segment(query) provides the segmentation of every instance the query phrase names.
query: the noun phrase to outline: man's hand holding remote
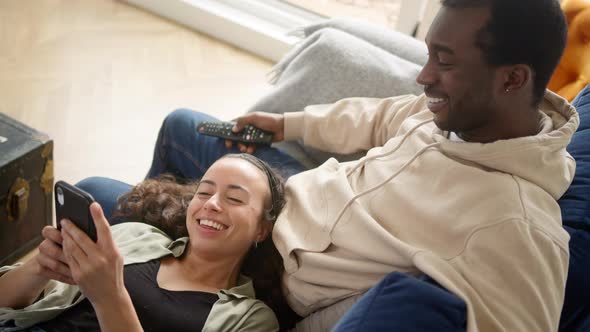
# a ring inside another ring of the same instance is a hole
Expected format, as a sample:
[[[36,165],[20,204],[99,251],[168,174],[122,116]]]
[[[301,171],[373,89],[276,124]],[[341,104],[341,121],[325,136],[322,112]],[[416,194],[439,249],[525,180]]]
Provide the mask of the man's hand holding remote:
[[[248,113],[233,120],[236,124],[232,129],[235,133],[243,130],[246,125],[251,125],[266,131],[273,133],[273,142],[279,142],[284,140],[284,116],[280,114],[261,112],[254,112],[252,113]],[[237,143],[237,146],[240,151],[244,153],[254,153],[257,145],[253,144]],[[226,140],[224,145],[228,148],[232,148],[234,142],[230,140]]]

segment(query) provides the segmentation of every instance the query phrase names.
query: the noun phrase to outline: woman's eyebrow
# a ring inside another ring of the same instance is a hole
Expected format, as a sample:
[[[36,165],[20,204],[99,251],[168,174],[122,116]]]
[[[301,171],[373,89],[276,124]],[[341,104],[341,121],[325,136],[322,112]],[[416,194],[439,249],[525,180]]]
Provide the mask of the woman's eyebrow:
[[[249,191],[243,187],[239,185],[235,184],[229,184],[228,187],[228,189],[239,190],[244,191],[244,192],[249,194]],[[210,180],[203,180],[198,184],[208,184],[214,186],[216,186],[216,184],[214,181]]]
[[[249,194],[249,191],[243,187],[235,184],[230,184],[229,186],[228,184],[228,189],[234,189],[243,191]]]

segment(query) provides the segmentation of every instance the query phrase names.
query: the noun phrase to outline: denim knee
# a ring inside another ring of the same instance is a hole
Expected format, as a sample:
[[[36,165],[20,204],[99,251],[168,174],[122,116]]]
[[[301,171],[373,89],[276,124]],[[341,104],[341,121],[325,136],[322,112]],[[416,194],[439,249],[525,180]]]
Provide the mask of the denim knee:
[[[176,109],[167,115],[163,122],[158,139],[158,145],[164,145],[177,140],[177,138],[182,138],[191,137],[196,131],[196,125],[200,122],[210,118],[211,117],[203,113],[187,109]]]
[[[111,219],[112,214],[116,208],[117,200],[121,195],[129,191],[133,187],[130,185],[113,179],[102,177],[90,177],[79,181],[76,185],[77,187],[89,193],[101,206],[105,215],[111,224],[117,223],[117,221]]]
[[[82,180],[76,183],[75,186],[85,191],[94,191],[95,188],[100,188],[103,184],[106,179],[107,181],[107,178],[96,176],[92,176],[94,177],[89,177]]]
[[[202,117],[206,117],[206,115],[200,112],[195,111],[188,109],[176,109],[167,115],[163,123],[163,127],[168,131],[175,133],[178,131],[187,129],[189,126],[192,131],[196,120],[196,121],[200,121],[198,119]]]

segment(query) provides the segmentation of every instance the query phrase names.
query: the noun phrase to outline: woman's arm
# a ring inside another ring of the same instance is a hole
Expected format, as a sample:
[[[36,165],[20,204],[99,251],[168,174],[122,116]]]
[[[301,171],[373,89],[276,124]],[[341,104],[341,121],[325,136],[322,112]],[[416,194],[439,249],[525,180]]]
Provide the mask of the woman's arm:
[[[110,331],[108,332],[119,331],[123,332],[132,331],[143,331],[132,302],[127,291],[124,292],[115,296],[114,296],[104,303],[96,301],[92,303],[94,308],[102,331]]]
[[[0,307],[9,307],[15,309],[20,309],[30,305],[38,298],[50,279],[54,279],[60,281],[72,284],[73,282],[69,269],[65,262],[62,249],[59,245],[63,242],[59,230],[47,225],[42,232],[43,237],[45,238],[38,248],[39,252],[35,257],[29,260],[24,264],[14,269],[7,272],[0,277]]]
[[[15,309],[20,309],[32,304],[42,291],[47,284],[49,279],[39,274],[39,267],[34,258],[22,265],[5,273],[0,279],[0,294],[3,294],[0,298],[0,307],[9,307]]]
[[[87,235],[72,223],[66,220],[61,222],[62,227],[63,247],[65,258],[69,266],[74,280],[78,285],[83,294],[87,297],[94,307],[102,331],[142,331],[142,328],[124,283],[123,272],[123,259],[112,237],[109,224],[105,217],[99,203],[93,203],[90,208],[97,232],[97,243],[93,242]]]

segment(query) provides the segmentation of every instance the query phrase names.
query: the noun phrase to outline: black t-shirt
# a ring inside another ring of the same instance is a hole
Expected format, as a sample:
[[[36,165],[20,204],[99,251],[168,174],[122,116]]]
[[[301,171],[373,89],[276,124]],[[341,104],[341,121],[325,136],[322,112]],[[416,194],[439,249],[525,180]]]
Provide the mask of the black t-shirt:
[[[217,294],[194,291],[172,291],[160,288],[157,283],[157,275],[160,265],[159,259],[144,263],[128,265],[124,267],[124,282],[144,331],[201,331],[213,305],[218,299]],[[64,312],[52,320],[40,324],[37,326],[47,331],[101,331],[93,308],[89,301],[86,299],[75,306]]]

